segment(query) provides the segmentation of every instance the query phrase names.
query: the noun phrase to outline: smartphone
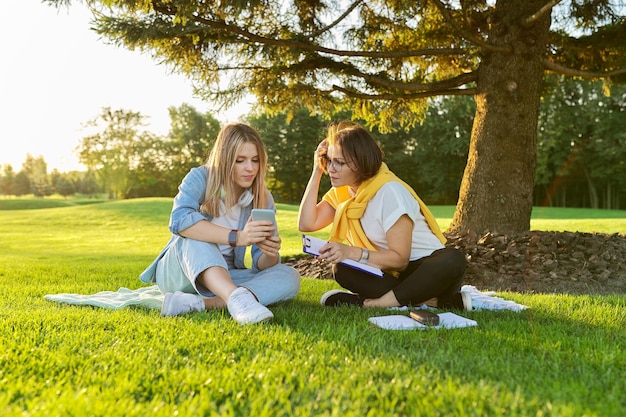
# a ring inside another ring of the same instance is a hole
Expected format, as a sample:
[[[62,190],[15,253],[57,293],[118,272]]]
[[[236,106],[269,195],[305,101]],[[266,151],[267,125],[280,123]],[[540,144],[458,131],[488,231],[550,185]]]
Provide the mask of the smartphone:
[[[252,209],[252,220],[255,221],[260,220],[264,220],[273,222],[275,228],[274,235],[276,235],[277,231],[277,225],[274,211],[269,209]]]
[[[436,314],[430,311],[426,310],[414,310],[409,313],[410,317],[420,323],[429,326],[437,326],[440,321],[440,317]]]

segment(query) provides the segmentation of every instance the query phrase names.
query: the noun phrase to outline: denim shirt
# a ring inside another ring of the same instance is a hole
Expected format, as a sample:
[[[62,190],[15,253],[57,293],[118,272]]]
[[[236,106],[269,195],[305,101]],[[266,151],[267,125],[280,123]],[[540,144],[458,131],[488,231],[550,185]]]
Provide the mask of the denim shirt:
[[[206,167],[200,166],[190,170],[178,187],[179,191],[173,201],[173,206],[170,217],[169,228],[172,235],[169,241],[156,258],[140,275],[141,282],[150,283],[155,282],[156,268],[158,262],[172,245],[179,239],[184,238],[179,233],[202,220],[212,221],[214,215],[201,212],[200,207],[204,200],[208,173]],[[244,261],[246,250],[246,246],[236,246],[234,250],[234,259],[225,259],[230,268],[245,269]],[[243,229],[250,215],[253,203],[242,208],[238,227],[239,231]],[[255,243],[251,248],[253,269],[258,269],[257,262],[262,253]],[[268,199],[267,208],[276,211],[275,204],[270,192],[266,190]]]

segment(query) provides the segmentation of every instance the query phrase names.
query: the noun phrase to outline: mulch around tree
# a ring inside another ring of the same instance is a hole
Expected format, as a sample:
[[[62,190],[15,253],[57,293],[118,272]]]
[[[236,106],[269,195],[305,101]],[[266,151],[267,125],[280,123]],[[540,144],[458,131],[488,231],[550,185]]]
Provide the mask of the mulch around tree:
[[[626,236],[622,234],[610,234],[567,232],[530,231],[517,234],[501,234],[487,233],[481,236],[473,234],[459,235],[447,235],[447,246],[455,247],[466,253],[467,267],[464,284],[473,285],[480,290],[544,293],[573,294],[626,294]],[[321,279],[333,279],[329,265],[308,256],[283,260],[284,263],[292,265],[304,276]]]

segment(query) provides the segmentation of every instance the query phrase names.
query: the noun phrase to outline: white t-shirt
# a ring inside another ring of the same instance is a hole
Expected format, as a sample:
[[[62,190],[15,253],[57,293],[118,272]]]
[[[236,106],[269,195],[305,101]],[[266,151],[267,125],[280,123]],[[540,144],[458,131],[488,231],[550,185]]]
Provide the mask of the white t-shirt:
[[[219,217],[215,217],[210,221],[215,224],[229,229],[234,230],[238,229],[239,219],[241,215],[241,206],[235,204],[231,209],[232,217],[225,212],[221,212]],[[227,244],[218,244],[220,251],[223,255],[228,256],[232,254],[234,248]]]
[[[419,203],[401,183],[390,181],[383,185],[369,202],[360,221],[366,235],[372,244],[383,249],[389,249],[386,237],[386,233],[398,220],[402,215],[407,214],[413,222],[412,245],[410,257],[411,261],[416,260],[429,255],[436,250],[444,248],[444,246],[430,229],[419,208]]]

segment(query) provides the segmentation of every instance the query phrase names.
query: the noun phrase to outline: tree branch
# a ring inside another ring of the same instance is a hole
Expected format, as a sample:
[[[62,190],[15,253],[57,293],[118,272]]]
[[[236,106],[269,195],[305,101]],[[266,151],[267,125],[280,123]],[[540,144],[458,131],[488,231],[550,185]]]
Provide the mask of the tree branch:
[[[461,88],[453,89],[445,89],[434,91],[406,94],[400,93],[370,94],[361,93],[335,85],[332,86],[332,91],[338,91],[345,94],[349,97],[370,100],[385,100],[408,99],[414,99],[425,98],[443,95],[476,95],[478,90],[476,88],[460,89]]]
[[[314,70],[327,69],[333,72],[351,76],[362,79],[372,85],[400,91],[426,91],[458,87],[478,80],[476,71],[461,74],[455,77],[445,80],[426,83],[416,83],[394,80],[382,75],[376,74],[369,74],[364,72],[350,63],[344,62],[338,62],[328,58],[320,57],[316,57],[299,62],[291,65],[284,70],[287,72],[298,72]]]
[[[440,0],[432,0],[441,13],[444,19],[452,28],[457,34],[469,42],[490,51],[497,52],[512,53],[512,46],[500,46],[491,44],[480,39],[474,36],[469,32],[463,29],[454,19],[451,15],[450,12]]]
[[[299,73],[314,70],[326,69],[334,73],[339,73],[345,76],[350,76],[361,79],[373,86],[384,87],[392,90],[403,91],[412,91],[419,95],[431,92],[462,90],[458,88],[477,81],[478,76],[477,71],[468,72],[448,79],[426,83],[414,83],[392,80],[383,76],[364,73],[359,69],[349,64],[341,62],[337,62],[327,58],[319,58],[306,60],[286,67],[271,68],[258,66],[226,66],[218,68],[218,71],[239,70],[260,70],[264,71],[271,70],[273,74],[282,73]],[[402,94],[398,97],[404,97],[408,95]],[[469,89],[463,89],[463,91],[469,91]]]
[[[327,26],[309,35],[308,34],[309,38],[314,38],[333,28],[349,15],[359,4],[363,2],[363,0],[356,0],[353,4],[348,7],[344,13],[340,16],[333,22]]]
[[[551,11],[556,5],[563,0],[551,0],[547,3],[536,12],[532,15],[527,17],[521,23],[523,27],[528,28],[531,26],[544,15],[551,12]]]
[[[325,47],[311,43],[292,40],[274,39],[255,34],[238,26],[233,26],[223,22],[214,21],[199,17],[193,19],[198,22],[219,30],[225,30],[243,37],[249,41],[256,42],[266,45],[280,46],[285,47],[339,56],[379,58],[397,58],[417,56],[450,55],[463,55],[467,52],[460,48],[427,48],[415,50],[381,52],[371,51],[361,51],[339,50]]]
[[[551,61],[545,58],[543,61],[544,68],[549,71],[550,71],[564,75],[577,77],[588,78],[607,78],[618,75],[626,74],[626,68],[603,72],[598,72],[579,70],[571,68],[566,67]]]
[[[477,72],[473,71],[474,72],[464,73],[458,76],[445,80],[423,84],[421,83],[410,83],[399,81],[385,79],[381,77],[363,74],[362,78],[371,83],[398,90],[413,91],[421,90],[424,91],[435,91],[443,89],[445,90],[464,85],[477,80]]]
[[[258,35],[238,26],[230,25],[223,21],[212,20],[198,16],[194,16],[190,19],[195,22],[209,27],[216,30],[228,32],[239,36],[245,39],[249,42],[255,42],[266,45],[278,46],[306,51],[321,53],[325,53],[336,56],[378,58],[397,58],[423,56],[456,55],[466,55],[466,50],[459,48],[428,48],[413,50],[404,50],[380,52],[374,51],[362,51],[340,50],[325,47],[311,43],[294,40],[274,39]],[[176,10],[175,6],[153,3],[154,10],[160,13],[171,16],[176,15]],[[186,30],[186,34],[205,31],[202,27]]]

